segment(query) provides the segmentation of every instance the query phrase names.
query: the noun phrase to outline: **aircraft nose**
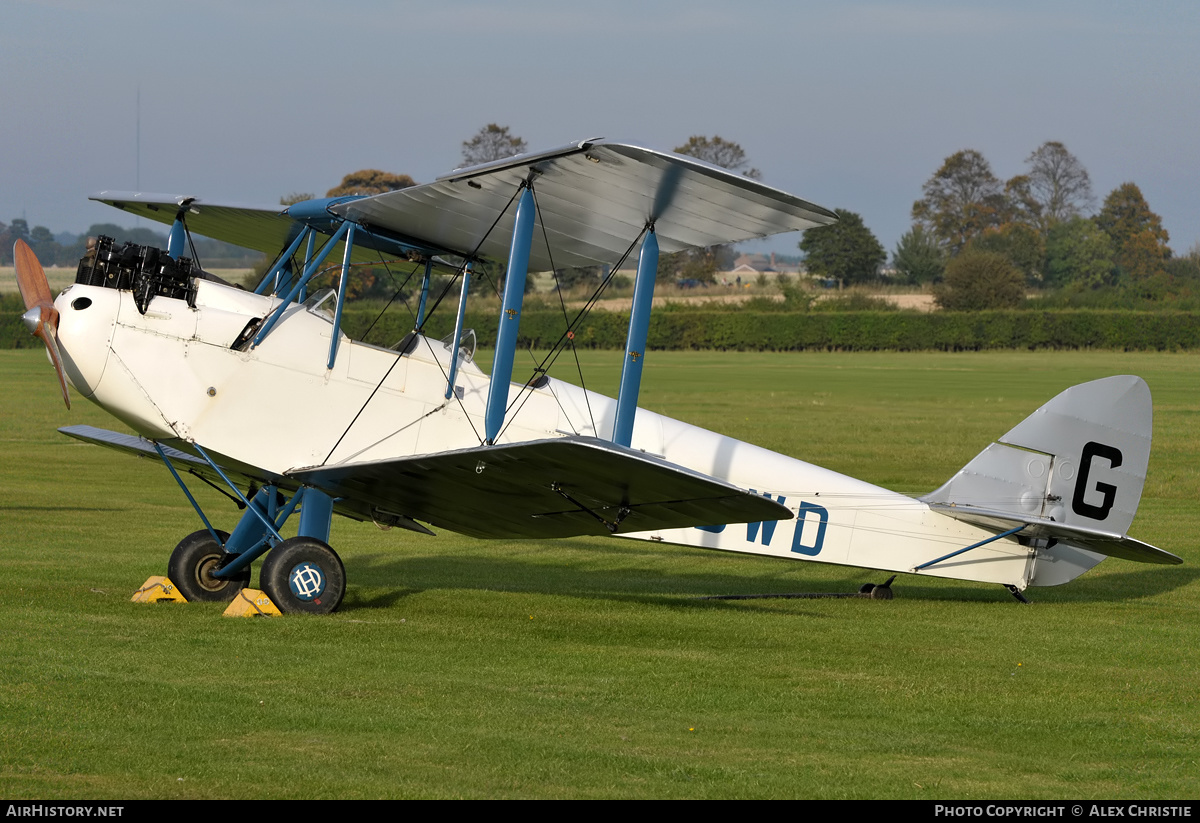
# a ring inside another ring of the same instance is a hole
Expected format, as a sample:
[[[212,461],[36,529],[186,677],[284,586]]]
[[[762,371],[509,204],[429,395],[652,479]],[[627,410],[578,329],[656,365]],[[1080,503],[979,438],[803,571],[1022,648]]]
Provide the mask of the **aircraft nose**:
[[[66,376],[76,390],[86,397],[92,396],[103,375],[109,352],[109,343],[119,304],[120,291],[76,284],[61,293],[54,304],[60,315],[58,338]]]

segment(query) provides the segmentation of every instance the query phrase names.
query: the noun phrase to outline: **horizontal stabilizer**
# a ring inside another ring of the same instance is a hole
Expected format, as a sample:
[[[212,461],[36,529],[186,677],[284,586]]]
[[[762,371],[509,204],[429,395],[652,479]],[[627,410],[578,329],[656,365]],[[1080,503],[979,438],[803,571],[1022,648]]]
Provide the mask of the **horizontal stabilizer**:
[[[503,260],[509,253],[516,208],[508,208],[523,181],[532,181],[543,231],[536,232],[529,265],[531,271],[615,263],[637,238],[648,221],[653,223],[662,254],[744,240],[833,223],[837,218],[833,212],[746,177],[692,158],[619,143],[588,140],[548,152],[532,153],[452,172],[431,183],[333,205],[329,211],[365,226],[378,228],[465,256],[475,255]]]
[[[552,538],[680,528],[717,523],[755,522],[791,519],[793,515],[784,505],[716,479],[595,437],[571,437],[459,450],[405,458],[291,471],[288,476],[335,496],[355,498],[376,507],[468,535],[487,538]]]
[[[1023,518],[1013,513],[959,505],[934,503],[930,508],[961,521],[971,523],[996,532],[1007,531],[1023,523],[1027,526],[1019,533],[1021,537],[1048,538],[1068,543],[1098,554],[1139,562],[1169,565],[1182,564],[1182,559],[1171,553],[1129,537],[1080,526],[1069,525],[1042,518]]]

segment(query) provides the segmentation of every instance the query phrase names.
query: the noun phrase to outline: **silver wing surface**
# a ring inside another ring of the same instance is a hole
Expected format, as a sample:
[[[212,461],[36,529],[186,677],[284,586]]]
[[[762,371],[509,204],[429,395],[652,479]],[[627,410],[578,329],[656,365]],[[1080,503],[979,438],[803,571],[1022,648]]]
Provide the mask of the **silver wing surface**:
[[[647,223],[653,223],[663,253],[745,240],[832,223],[837,219],[833,212],[769,186],[693,158],[598,139],[458,170],[431,183],[368,197],[307,201],[292,207],[219,203],[184,195],[105,191],[90,198],[169,226],[183,207],[189,231],[274,255],[287,246],[306,224],[330,235],[342,219],[350,220],[382,239],[427,253],[505,259],[509,251],[515,214],[514,199],[522,182],[533,182],[541,231],[536,232],[530,260],[530,271],[614,263],[634,244]],[[372,248],[391,248],[362,238],[356,242],[352,260],[369,263],[379,258]],[[332,251],[332,260],[341,259],[341,244]]]
[[[483,538],[553,538],[586,535],[605,535],[726,523],[792,519],[792,513],[781,504],[716,479],[595,437],[567,437],[507,445],[479,447],[383,461],[297,470],[287,473],[296,481],[314,486],[331,495],[356,499],[385,512],[393,512],[460,533]]]
[[[727,170],[691,158],[598,139],[455,171],[434,182],[333,205],[330,212],[366,226],[385,230],[467,257],[480,256],[504,260],[510,248],[516,207],[507,208],[522,182],[532,180],[544,234],[536,232],[529,266],[532,271],[615,262],[639,236],[647,222],[653,222],[662,253],[739,241],[836,222],[836,215],[826,209]]]

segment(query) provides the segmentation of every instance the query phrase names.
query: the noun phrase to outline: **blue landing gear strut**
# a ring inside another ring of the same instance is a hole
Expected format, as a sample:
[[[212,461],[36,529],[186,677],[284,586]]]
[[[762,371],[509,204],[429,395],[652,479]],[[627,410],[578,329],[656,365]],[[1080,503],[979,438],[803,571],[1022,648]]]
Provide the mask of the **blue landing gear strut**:
[[[156,445],[160,455],[206,527],[184,539],[174,551],[169,565],[170,577],[189,600],[231,600],[250,580],[250,565],[266,553],[267,557],[260,572],[260,584],[281,612],[329,613],[338,607],[345,593],[345,572],[342,563],[328,543],[335,499],[316,489],[303,486],[289,497],[275,485],[262,486],[248,499],[199,445],[193,448],[225,482],[246,510],[230,535],[214,529],[161,447]],[[299,511],[298,536],[285,539],[280,532],[290,516]]]

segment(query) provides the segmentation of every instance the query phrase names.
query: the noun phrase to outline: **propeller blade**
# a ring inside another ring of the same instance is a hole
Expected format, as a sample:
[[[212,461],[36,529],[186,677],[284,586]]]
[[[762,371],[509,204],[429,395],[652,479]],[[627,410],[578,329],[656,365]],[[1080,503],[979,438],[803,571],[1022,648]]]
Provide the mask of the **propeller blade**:
[[[57,374],[66,408],[70,409],[70,397],[61,355],[56,339],[59,322],[59,314],[53,303],[53,297],[43,268],[31,248],[22,240],[18,239],[14,245],[14,261],[19,289],[27,309],[23,319],[33,334],[44,342]]]
[[[27,309],[43,305],[53,306],[53,297],[44,270],[33,251],[24,240],[18,239],[14,245],[14,261],[19,289]]]

